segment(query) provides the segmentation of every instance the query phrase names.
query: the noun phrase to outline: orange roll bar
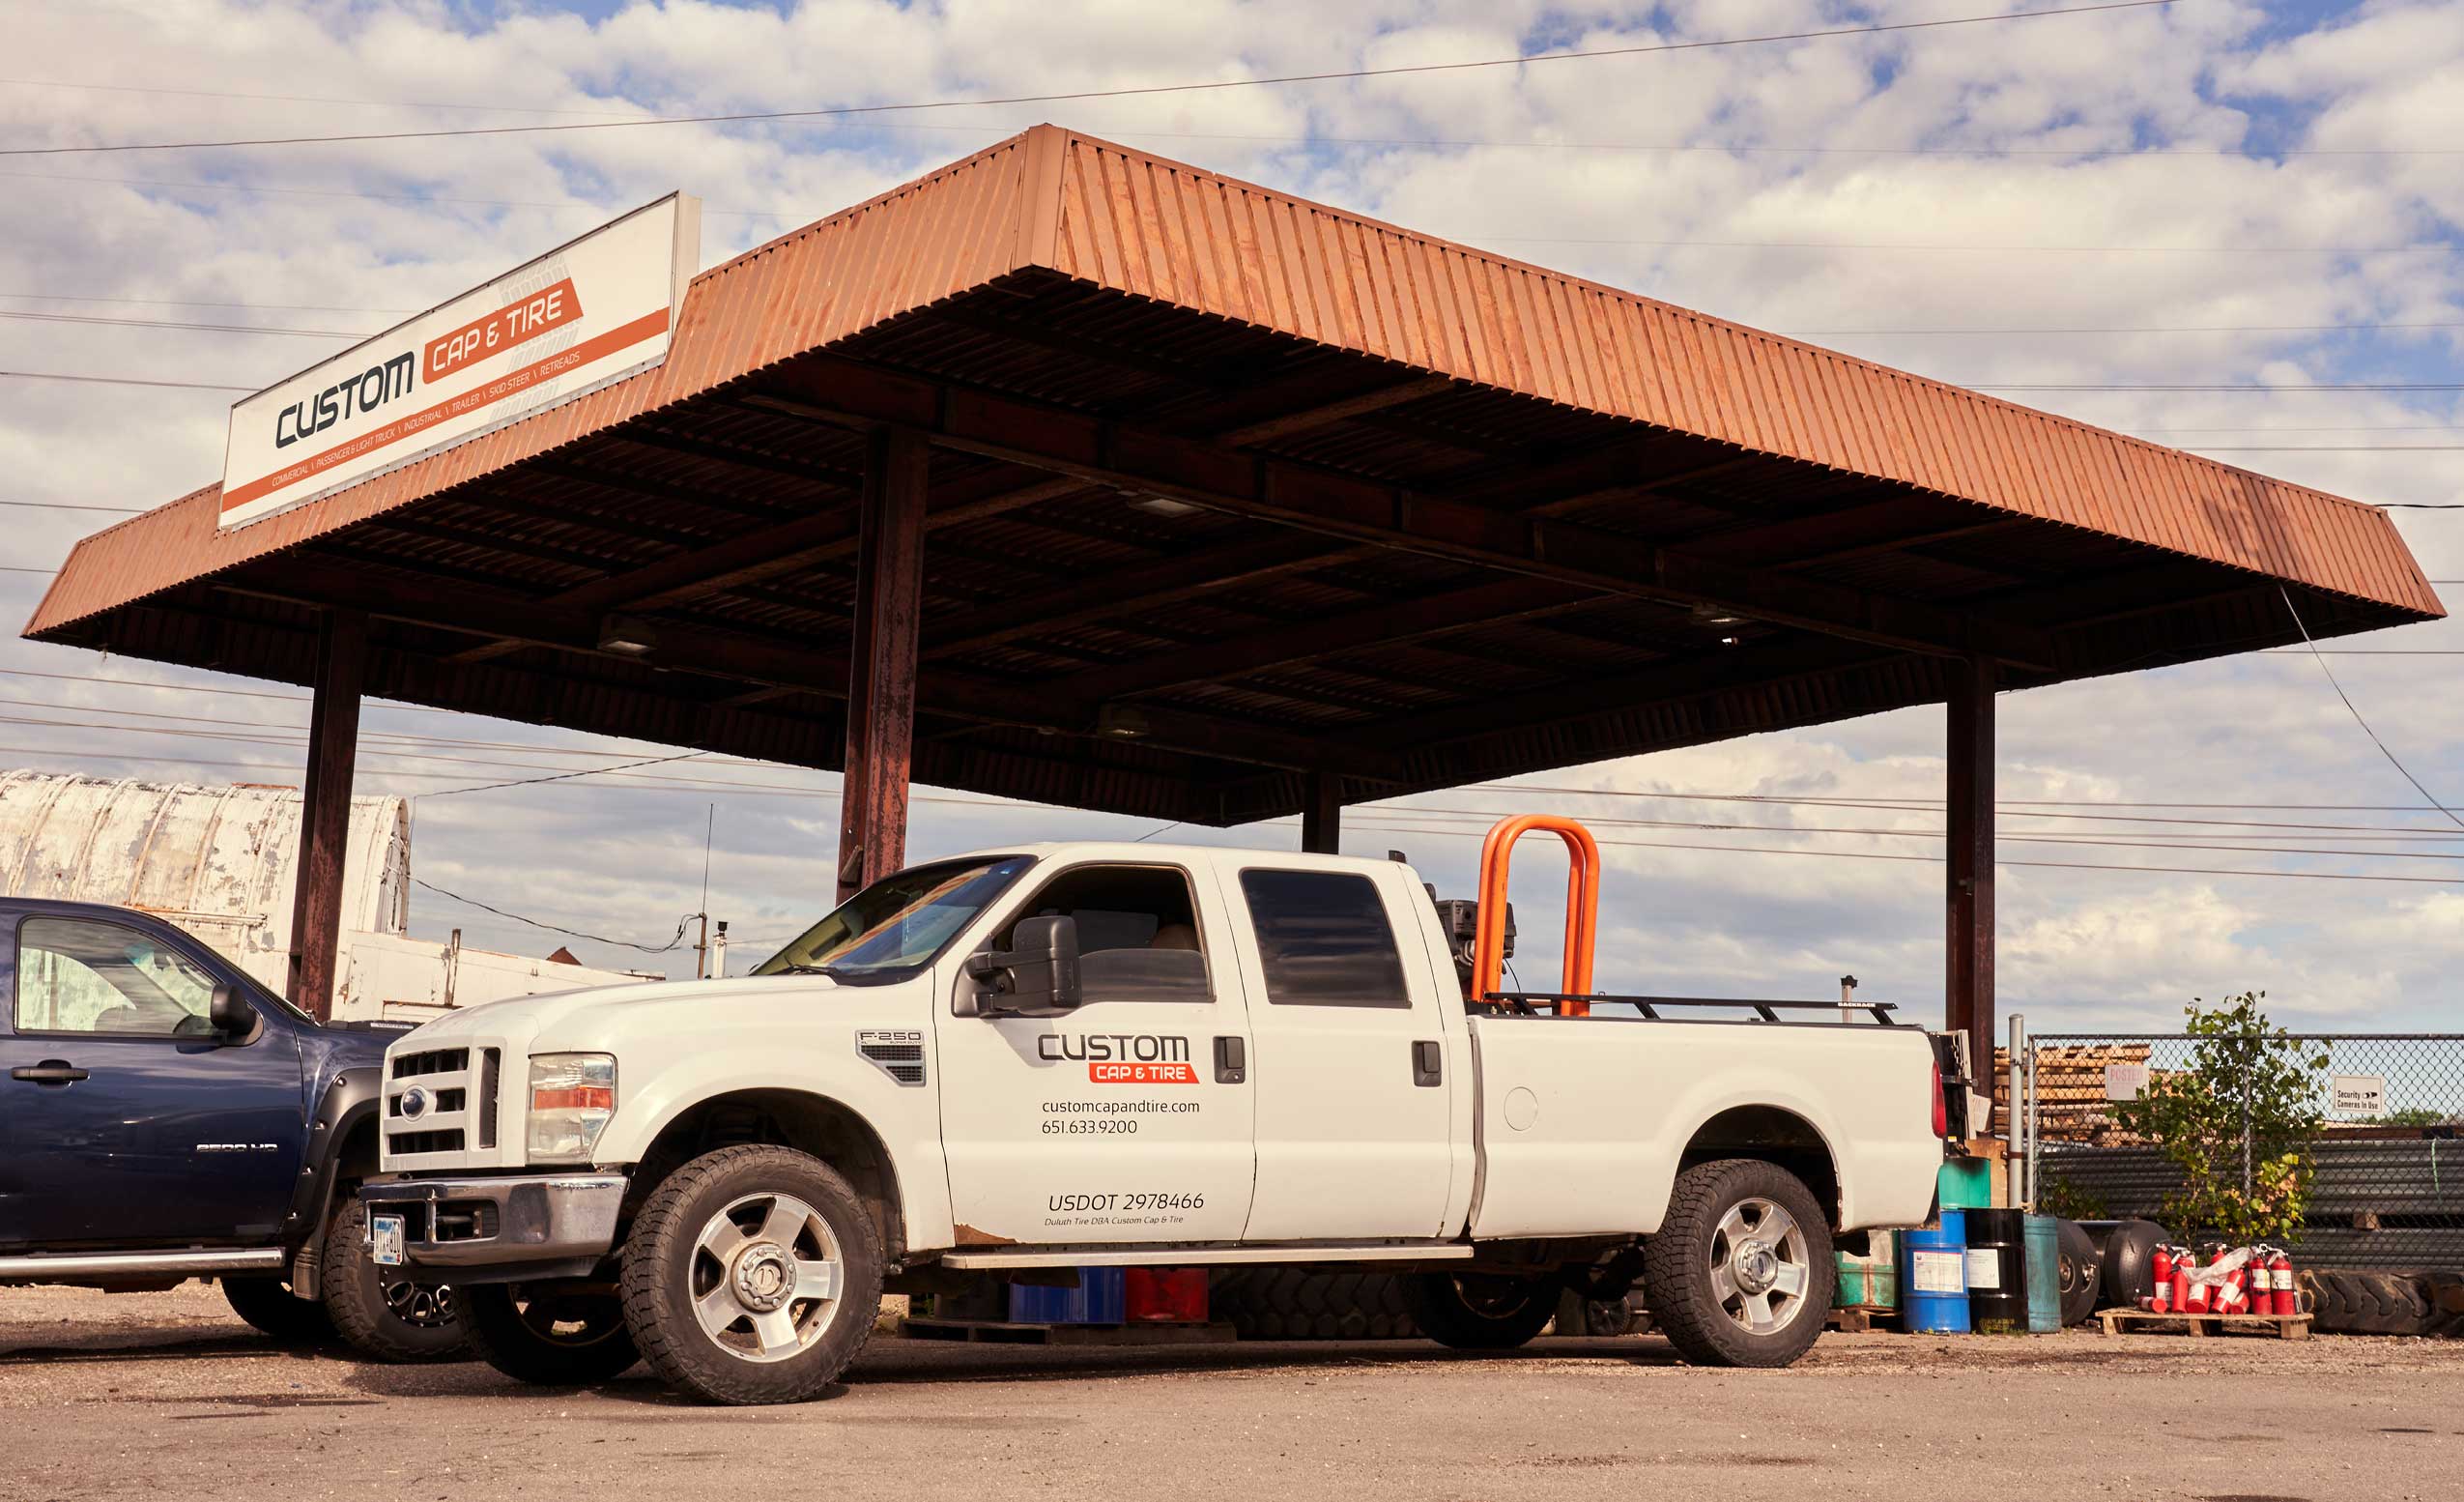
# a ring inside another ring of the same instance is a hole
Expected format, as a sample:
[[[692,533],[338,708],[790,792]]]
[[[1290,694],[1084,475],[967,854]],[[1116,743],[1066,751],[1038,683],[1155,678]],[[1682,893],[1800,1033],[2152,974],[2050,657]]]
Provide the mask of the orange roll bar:
[[[1473,966],[1473,1001],[1476,1004],[1502,990],[1509,869],[1513,846],[1525,834],[1539,829],[1557,833],[1567,847],[1569,858],[1565,938],[1560,992],[1579,997],[1591,992],[1597,922],[1600,859],[1595,840],[1579,822],[1560,816],[1533,814],[1505,818],[1489,830],[1482,850]],[[1559,1004],[1559,1016],[1589,1016],[1589,1002],[1578,1000]]]

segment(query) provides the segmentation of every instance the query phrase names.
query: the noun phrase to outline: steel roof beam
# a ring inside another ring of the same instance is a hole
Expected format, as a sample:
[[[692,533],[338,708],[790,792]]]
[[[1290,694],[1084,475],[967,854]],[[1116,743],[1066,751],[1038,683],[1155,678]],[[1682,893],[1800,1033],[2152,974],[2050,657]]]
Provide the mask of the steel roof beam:
[[[1927,654],[1963,656],[1980,653],[2027,667],[2049,668],[2057,655],[2050,632],[1822,581],[1729,564],[1592,527],[1486,508],[971,389],[938,385],[825,358],[792,362],[772,373],[773,389],[788,394],[763,405],[838,424],[906,423],[923,428],[948,447],[1132,491],[1142,491],[1317,533],[1549,579],[1586,589],[1725,610],[1763,621]]]
[[[215,579],[219,589],[308,605],[363,610],[373,616],[450,632],[622,661],[643,660],[602,649],[598,614],[549,605],[499,589],[472,584],[442,592],[415,581],[354,570],[342,573],[301,561],[266,560],[244,572]],[[1140,709],[1144,724],[1134,738],[1151,745],[1226,761],[1302,770],[1326,769],[1384,785],[1396,777],[1392,757],[1262,724],[1159,708]],[[847,657],[658,621],[650,623],[659,643],[656,667],[845,699],[849,683]],[[917,684],[918,711],[939,718],[1082,736],[1097,734],[1096,719],[1042,689],[945,672],[925,676]]]

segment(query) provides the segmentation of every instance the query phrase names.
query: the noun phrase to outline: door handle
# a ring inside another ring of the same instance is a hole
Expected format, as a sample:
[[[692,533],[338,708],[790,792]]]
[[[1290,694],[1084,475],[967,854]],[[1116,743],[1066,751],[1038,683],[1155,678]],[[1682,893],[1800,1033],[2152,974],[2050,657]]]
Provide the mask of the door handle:
[[[74,1067],[64,1060],[43,1060],[37,1065],[15,1068],[11,1071],[11,1079],[49,1085],[64,1085],[70,1083],[84,1081],[91,1077],[88,1071]]]
[[[1443,1045],[1438,1040],[1416,1040],[1412,1047],[1414,1083],[1418,1086],[1439,1086],[1442,1083]]]
[[[1216,1083],[1238,1084],[1246,1082],[1246,1039],[1236,1036],[1217,1036],[1214,1041]]]

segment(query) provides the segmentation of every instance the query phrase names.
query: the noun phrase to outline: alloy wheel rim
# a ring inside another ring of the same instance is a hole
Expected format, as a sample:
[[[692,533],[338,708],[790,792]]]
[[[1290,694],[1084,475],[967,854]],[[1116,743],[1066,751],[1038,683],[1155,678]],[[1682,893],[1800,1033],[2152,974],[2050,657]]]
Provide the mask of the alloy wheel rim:
[[[381,1290],[384,1300],[396,1318],[406,1324],[424,1329],[440,1328],[451,1324],[455,1317],[450,1289],[446,1287],[424,1288],[405,1281],[392,1281],[383,1285]]]
[[[1789,1211],[1768,1199],[1753,1196],[1732,1206],[1716,1226],[1708,1255],[1710,1283],[1715,1300],[1729,1318],[1747,1334],[1768,1336],[1790,1327],[1801,1314],[1814,1283],[1804,1229]]]
[[[688,1293],[699,1327],[717,1347],[739,1360],[767,1364],[790,1359],[813,1347],[836,1321],[845,1269],[840,1244],[824,1218],[806,1201],[788,1194],[762,1193],[740,1197],[709,1218],[697,1237],[688,1267]]]

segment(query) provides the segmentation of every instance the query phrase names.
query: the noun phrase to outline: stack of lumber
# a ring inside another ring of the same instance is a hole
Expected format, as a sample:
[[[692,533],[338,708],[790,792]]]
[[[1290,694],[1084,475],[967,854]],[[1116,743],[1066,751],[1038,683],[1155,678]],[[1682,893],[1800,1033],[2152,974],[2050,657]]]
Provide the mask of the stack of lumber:
[[[2120,1126],[2107,1094],[2106,1072],[2109,1065],[2147,1066],[2153,1050],[2145,1043],[2038,1046],[2034,1048],[2039,1110],[2038,1131],[2041,1141],[2126,1146],[2141,1140]],[[2007,1137],[2010,1112],[2008,1049],[1997,1048],[1991,1080],[1993,1089],[1992,1135]]]

